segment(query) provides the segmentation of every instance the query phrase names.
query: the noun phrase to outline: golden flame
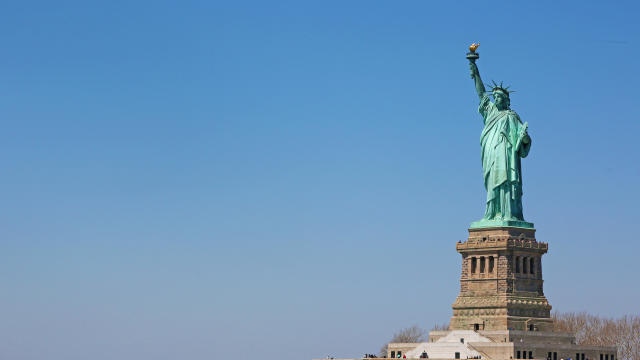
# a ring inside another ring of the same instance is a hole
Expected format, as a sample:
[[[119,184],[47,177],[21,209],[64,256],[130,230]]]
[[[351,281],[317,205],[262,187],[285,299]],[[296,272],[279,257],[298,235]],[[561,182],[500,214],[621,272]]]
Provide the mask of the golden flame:
[[[477,48],[478,48],[480,44],[478,43],[474,43],[469,46],[469,50],[472,52],[475,52]]]

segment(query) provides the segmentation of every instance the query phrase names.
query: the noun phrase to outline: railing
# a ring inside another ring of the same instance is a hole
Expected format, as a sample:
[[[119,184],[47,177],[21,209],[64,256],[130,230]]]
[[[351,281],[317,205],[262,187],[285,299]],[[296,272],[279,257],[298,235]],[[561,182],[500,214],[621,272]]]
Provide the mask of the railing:
[[[474,346],[470,343],[467,343],[467,346],[471,349],[481,354],[481,358],[487,360],[492,360],[492,358],[485,353],[486,352],[480,350]]]

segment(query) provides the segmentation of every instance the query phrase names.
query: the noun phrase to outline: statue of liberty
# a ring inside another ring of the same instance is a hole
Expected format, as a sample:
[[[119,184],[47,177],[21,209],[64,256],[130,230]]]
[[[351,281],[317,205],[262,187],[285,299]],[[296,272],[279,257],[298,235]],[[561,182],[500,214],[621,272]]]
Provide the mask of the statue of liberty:
[[[503,226],[511,226],[529,228],[533,228],[533,223],[524,222],[522,204],[522,180],[521,159],[527,156],[531,146],[531,140],[527,132],[527,123],[523,124],[517,113],[510,108],[510,88],[493,82],[489,92],[485,88],[480,76],[475,60],[479,57],[475,50],[478,46],[475,44],[470,47],[471,52],[467,56],[470,62],[471,76],[474,80],[476,90],[480,100],[478,109],[484,120],[484,128],[481,134],[481,155],[483,171],[484,185],[487,191],[486,210],[483,218],[471,224],[471,228]],[[489,100],[492,94],[494,101]]]

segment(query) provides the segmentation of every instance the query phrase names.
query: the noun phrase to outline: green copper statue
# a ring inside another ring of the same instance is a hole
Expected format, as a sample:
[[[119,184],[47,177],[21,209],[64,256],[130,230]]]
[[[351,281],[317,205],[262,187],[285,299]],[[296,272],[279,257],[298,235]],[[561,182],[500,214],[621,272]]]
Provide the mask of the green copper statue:
[[[531,146],[531,140],[527,132],[528,123],[522,123],[516,112],[510,109],[510,92],[507,87],[493,83],[488,93],[480,77],[478,68],[475,62],[480,56],[475,52],[479,44],[473,44],[470,48],[471,52],[466,55],[470,62],[471,76],[475,82],[475,87],[480,99],[479,111],[484,120],[484,128],[481,135],[481,155],[485,187],[487,191],[486,209],[484,217],[480,220],[472,223],[470,228],[506,226],[533,228],[533,223],[524,222],[522,204],[522,182],[521,159],[527,156]],[[494,99],[494,103],[490,101],[490,92]]]

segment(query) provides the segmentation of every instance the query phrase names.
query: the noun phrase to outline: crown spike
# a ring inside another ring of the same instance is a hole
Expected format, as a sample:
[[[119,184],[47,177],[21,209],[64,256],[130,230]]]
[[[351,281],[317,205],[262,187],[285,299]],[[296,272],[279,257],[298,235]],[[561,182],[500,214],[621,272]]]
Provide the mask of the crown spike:
[[[501,80],[500,84],[496,83],[496,81],[492,79],[492,85],[488,84],[485,84],[486,87],[490,88],[491,92],[496,91],[501,91],[507,95],[508,97],[510,93],[512,93],[516,91],[509,90],[510,86],[504,86],[504,84]]]

